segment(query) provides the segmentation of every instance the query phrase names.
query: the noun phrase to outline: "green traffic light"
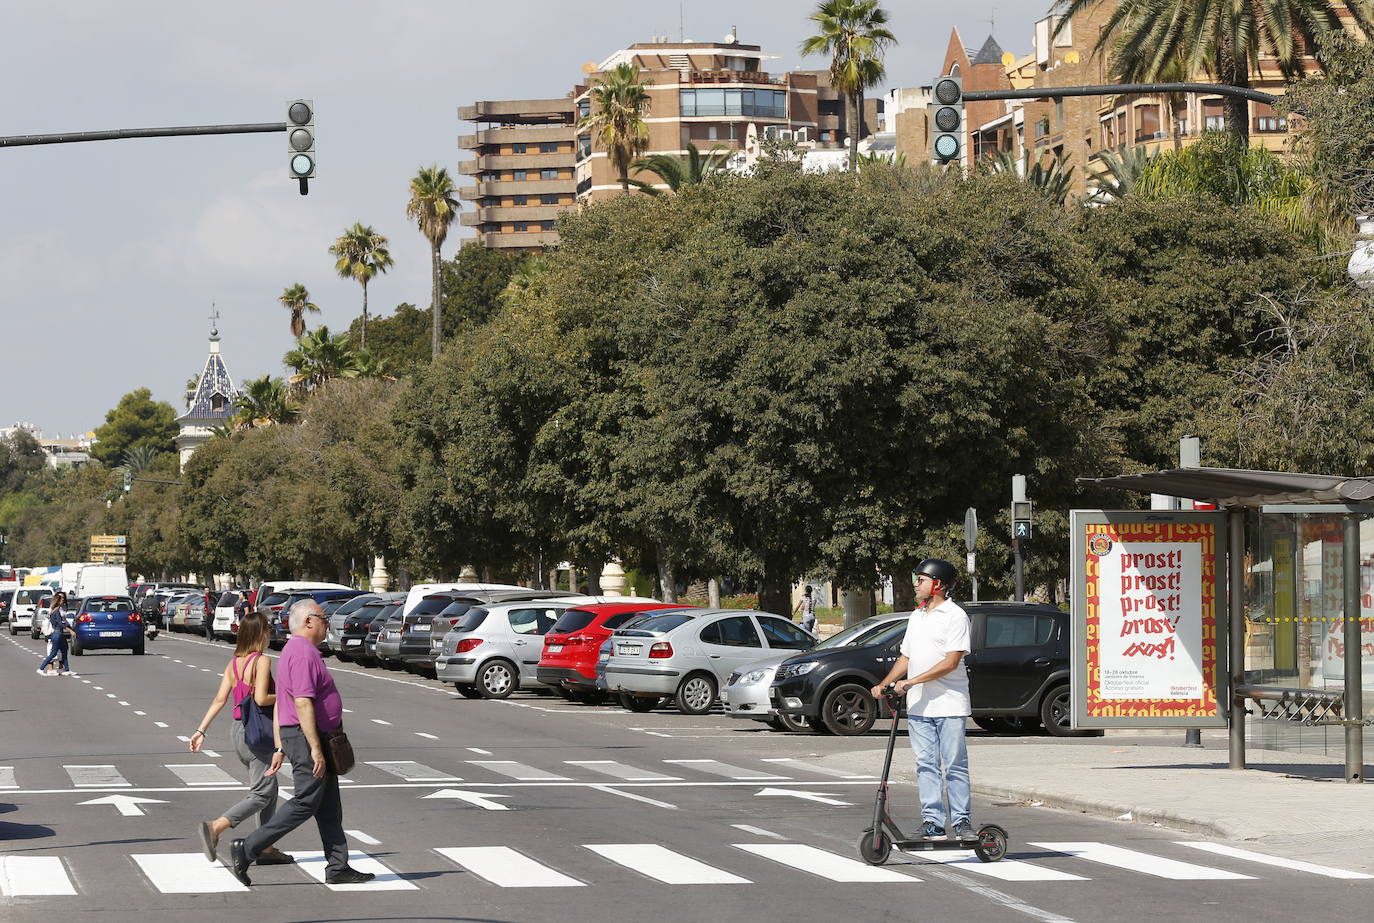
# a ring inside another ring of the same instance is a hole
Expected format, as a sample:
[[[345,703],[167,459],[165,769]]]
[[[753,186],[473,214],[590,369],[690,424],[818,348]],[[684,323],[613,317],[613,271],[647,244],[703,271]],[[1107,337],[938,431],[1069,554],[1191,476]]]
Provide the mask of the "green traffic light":
[[[314,166],[314,160],[308,155],[303,153],[299,153],[292,156],[290,163],[290,167],[293,175],[297,177],[307,177],[313,172]]]

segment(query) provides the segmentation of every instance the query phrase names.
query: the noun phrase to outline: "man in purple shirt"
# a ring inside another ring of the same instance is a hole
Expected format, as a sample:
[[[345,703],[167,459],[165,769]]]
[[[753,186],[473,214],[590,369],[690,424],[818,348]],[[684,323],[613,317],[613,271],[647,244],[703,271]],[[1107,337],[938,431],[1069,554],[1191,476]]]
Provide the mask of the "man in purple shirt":
[[[342,822],[342,808],[338,778],[326,765],[322,735],[342,727],[341,697],[317,647],[327,633],[328,619],[315,601],[307,599],[295,603],[289,611],[290,636],[279,659],[274,727],[277,740],[275,754],[265,775],[276,773],[286,758],[293,766],[294,793],[291,800],[277,810],[272,819],[248,837],[231,843],[231,871],[244,885],[252,885],[246,870],[261,852],[313,816],[316,820],[326,860],[326,882],[330,884],[355,884],[370,881],[375,875],[355,870],[348,865],[348,849]]]

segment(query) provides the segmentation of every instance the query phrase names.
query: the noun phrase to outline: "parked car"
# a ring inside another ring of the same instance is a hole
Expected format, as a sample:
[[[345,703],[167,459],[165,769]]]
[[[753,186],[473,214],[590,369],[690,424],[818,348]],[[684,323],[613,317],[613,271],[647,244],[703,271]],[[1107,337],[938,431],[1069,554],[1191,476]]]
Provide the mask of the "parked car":
[[[330,632],[335,635],[330,647],[340,660],[367,659],[365,643],[372,622],[383,609],[403,603],[405,596],[404,592],[388,592],[377,594],[365,594],[348,601],[332,615]]]
[[[238,628],[239,610],[245,607],[247,591],[240,588],[222,591],[216,601],[209,630],[210,636],[230,640],[235,640]]]
[[[399,602],[389,603],[381,607],[368,625],[364,638],[363,657],[370,664],[378,664],[377,645],[385,626],[390,618],[401,611],[404,604],[403,600]]]
[[[436,594],[449,599],[448,604],[436,614],[426,614],[424,601],[403,618],[400,658],[407,668],[417,672],[433,673],[438,656],[442,653],[444,637],[456,626],[461,616],[474,606],[506,602],[559,599],[566,600],[570,605],[601,599],[576,594],[568,591],[553,591],[536,589],[468,591]]]
[[[290,634],[289,619],[290,609],[298,602],[309,599],[314,601],[322,608],[331,601],[339,599],[340,603],[362,594],[363,591],[352,589],[302,589],[288,593],[283,601],[273,605],[274,615],[269,621],[273,634],[274,642],[284,644]]]
[[[325,639],[321,645],[322,652],[337,654],[339,650],[339,632],[346,616],[357,611],[363,604],[379,599],[379,594],[367,592],[361,592],[354,597],[340,601],[339,605],[333,607],[329,614],[329,624]]]
[[[177,593],[168,597],[163,605],[164,620],[169,630],[174,631],[185,631],[186,619],[186,607],[194,600],[201,597],[197,591],[190,593]]]
[[[998,719],[1017,718],[1025,728],[1038,725],[1042,715],[1051,718],[1046,730],[1058,737],[1076,735],[1069,725],[1068,617],[1062,610],[1043,604],[1007,602],[959,603],[971,617],[970,652],[964,663],[969,675],[973,720],[982,727],[1004,728]],[[884,678],[899,655],[906,625],[897,623],[858,646],[821,650],[790,659],[779,667],[769,697],[781,716],[805,717],[812,726],[830,733],[849,735],[866,733],[878,716],[878,706],[868,690]]]
[[[13,636],[21,630],[30,631],[33,637],[41,637],[38,628],[39,621],[34,617],[41,607],[46,612],[46,603],[53,596],[51,588],[40,586],[29,586],[16,589],[8,594],[10,600],[9,611],[9,633]]]
[[[602,645],[616,629],[646,613],[683,608],[675,603],[618,602],[577,606],[565,611],[544,637],[544,644],[536,673],[538,681],[556,689],[572,700],[597,701],[605,698],[606,692],[597,688],[597,658]]]
[[[607,682],[605,669],[613,647],[613,633],[599,646],[595,670],[595,689],[604,695],[612,695]],[[620,628],[633,628],[648,620],[672,611],[685,610],[692,610],[697,607],[679,606],[677,610],[656,610],[634,617],[622,624]],[[644,707],[638,707],[635,702],[626,703],[627,696],[621,693],[620,702],[633,710],[646,711],[656,707],[663,698],[658,696],[646,697]]]
[[[436,677],[443,682],[452,682],[460,693],[467,697],[506,698],[523,685],[538,685],[537,672],[543,637],[562,613],[577,603],[565,599],[550,599],[495,603],[469,608],[445,636],[441,654],[436,660]]]
[[[205,597],[200,594],[187,598],[181,607],[185,613],[182,625],[183,630],[189,633],[195,633],[210,637],[209,625],[212,621],[213,615],[207,618],[207,609]]]
[[[131,598],[123,595],[101,595],[82,598],[77,605],[75,618],[71,620],[75,635],[71,642],[71,653],[79,657],[91,649],[129,649],[133,654],[143,655],[145,647],[144,623]]]
[[[729,717],[765,721],[774,729],[798,731],[807,728],[807,718],[789,715],[779,715],[770,698],[770,690],[778,668],[783,662],[796,656],[796,652],[786,651],[744,666],[730,676],[722,694],[725,710]],[[893,625],[905,630],[908,615],[900,613],[873,617],[862,621],[819,642],[811,651],[818,651],[843,647],[865,645]]]
[[[728,676],[738,668],[766,656],[770,651],[808,649],[815,645],[815,637],[784,617],[768,613],[736,610],[702,609],[677,611],[654,617],[631,628],[616,629],[612,637],[614,645],[605,668],[609,688],[635,698],[625,701],[632,708],[649,698],[672,695],[677,708],[684,714],[699,715],[709,712]]]

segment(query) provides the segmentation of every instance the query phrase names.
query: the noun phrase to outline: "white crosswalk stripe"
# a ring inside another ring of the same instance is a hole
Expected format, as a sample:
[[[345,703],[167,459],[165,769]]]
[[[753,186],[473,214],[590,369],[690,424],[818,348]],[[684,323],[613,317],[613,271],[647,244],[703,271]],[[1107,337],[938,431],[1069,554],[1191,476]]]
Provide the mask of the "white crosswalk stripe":
[[[519,781],[572,781],[567,777],[532,767],[515,761],[497,760],[470,760],[469,763],[515,779]]]
[[[801,844],[781,843],[769,843],[745,844],[732,844],[739,849],[769,859],[781,864],[831,881],[845,883],[916,883],[921,879],[888,869],[872,866],[862,861],[845,857],[814,847]]]
[[[1029,845],[1052,850],[1113,867],[1173,880],[1244,880],[1253,877],[1210,867],[1183,862],[1125,848],[1097,842],[1036,842]]]
[[[200,763],[196,764],[165,764],[167,769],[189,786],[232,786],[242,784],[241,780],[235,778],[218,765],[211,763]]]
[[[750,884],[749,880],[676,852],[657,844],[584,844],[586,848],[609,860],[653,879],[669,884]]]
[[[17,788],[15,771],[14,767],[10,766],[0,766],[0,788]]]
[[[508,888],[581,887],[584,883],[546,866],[509,847],[498,846],[494,847],[447,847],[434,849],[439,854],[495,885]]]
[[[111,787],[133,787],[113,765],[64,765],[63,768],[71,779],[73,785],[79,788],[94,787],[106,788]]]
[[[1084,877],[1037,865],[1022,860],[1007,858],[989,864],[977,858],[972,850],[944,850],[914,853],[910,854],[926,861],[956,866],[961,869],[1006,881],[1083,881],[1090,880]]]
[[[131,857],[158,891],[169,894],[192,894],[234,892],[248,890],[233,875],[227,867],[220,863],[207,861],[201,852],[170,854],[136,854]]]
[[[1199,842],[1177,841],[1179,845],[1201,850],[1224,856],[1241,859],[1261,864],[1333,878],[1354,880],[1365,879],[1374,879],[1371,875],[1308,862],[1271,856],[1221,844]]]
[[[0,856],[0,894],[13,897],[26,896],[56,896],[77,895],[76,891],[60,857],[30,856]]]
[[[781,764],[790,769],[800,769],[825,775],[851,780],[862,780],[874,779],[878,777],[867,774],[858,774],[845,770],[818,765],[807,761],[794,758],[763,758],[761,762],[773,764]]]
[[[566,760],[566,764],[581,767],[626,781],[679,781],[680,777],[668,775],[638,768],[612,760]]]
[[[325,883],[326,865],[324,854],[319,851],[293,851],[297,866],[317,881],[323,883],[332,890],[341,891],[416,890],[416,886],[402,877],[375,858],[364,852],[350,850],[349,863],[351,867],[361,872],[371,872],[376,876],[372,881],[360,884],[329,884]]]
[[[737,780],[775,781],[788,779],[788,777],[743,768],[711,759],[666,759],[664,763],[683,766],[692,769]]]
[[[463,780],[459,777],[449,774],[414,761],[367,761],[366,764],[381,770],[409,782],[456,782]]]

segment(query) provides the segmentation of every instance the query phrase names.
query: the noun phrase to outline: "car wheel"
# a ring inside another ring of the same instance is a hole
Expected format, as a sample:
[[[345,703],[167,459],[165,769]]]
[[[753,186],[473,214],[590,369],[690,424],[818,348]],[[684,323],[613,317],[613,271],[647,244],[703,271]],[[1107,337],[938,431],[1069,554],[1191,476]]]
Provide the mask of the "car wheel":
[[[799,715],[779,714],[772,720],[777,722],[777,729],[793,733],[804,733],[816,730],[815,726],[805,716]]]
[[[457,683],[455,681],[454,686],[458,693],[464,698],[473,699],[482,698],[481,694],[475,686],[471,684]]]
[[[509,697],[518,687],[518,672],[512,663],[501,659],[493,659],[482,666],[478,673],[476,686],[482,697],[492,699],[501,699]]]
[[[844,683],[827,692],[822,702],[820,714],[821,723],[832,733],[841,736],[854,736],[866,733],[873,725],[877,716],[877,703],[868,690],[855,683]]]
[[[715,678],[703,673],[691,674],[679,685],[675,697],[675,705],[681,713],[689,715],[703,715],[708,713],[715,702],[717,690]]]
[[[1072,704],[1071,689],[1067,683],[1053,688],[1046,696],[1041,705],[1040,712],[1040,719],[1050,736],[1061,737],[1080,737],[1101,736],[1102,731],[1090,730],[1075,730],[1072,726]]]
[[[979,716],[974,716],[972,719],[976,726],[983,730],[991,733],[995,733],[1001,730],[1001,726],[999,720],[993,717]]]
[[[646,713],[657,707],[660,701],[660,696],[639,696],[631,693],[621,692],[619,696],[621,705],[629,711],[637,713]]]

